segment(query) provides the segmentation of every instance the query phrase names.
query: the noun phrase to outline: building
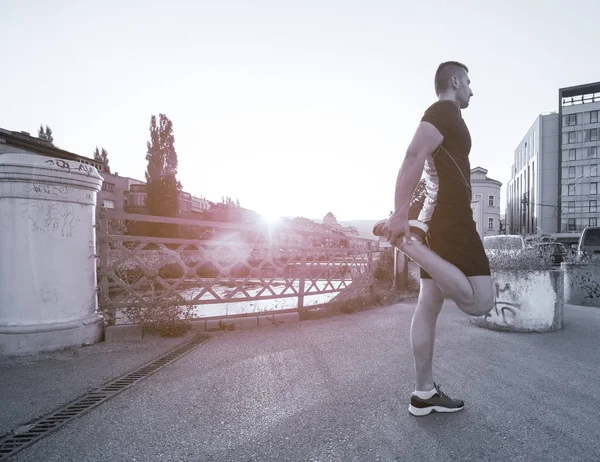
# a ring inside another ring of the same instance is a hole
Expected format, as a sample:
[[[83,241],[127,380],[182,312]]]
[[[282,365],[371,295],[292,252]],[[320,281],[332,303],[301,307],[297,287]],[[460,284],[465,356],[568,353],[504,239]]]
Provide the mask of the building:
[[[324,225],[332,229],[341,230],[342,226],[338,223],[336,218],[333,214],[332,212],[328,212],[323,219],[323,225]]]
[[[556,113],[540,114],[520,142],[514,152],[514,162],[511,168],[511,176],[507,184],[506,199],[506,233],[531,235],[552,234],[558,232],[557,221],[559,206],[558,200],[559,188],[558,168],[559,162],[559,150],[558,137],[559,115]]]
[[[477,230],[481,237],[499,234],[500,230],[500,190],[502,183],[496,180],[487,177],[488,170],[481,167],[477,167],[471,170],[471,178],[472,198],[471,207],[473,211],[473,218],[476,224]]]
[[[78,162],[95,167],[100,173],[108,171],[108,165],[90,158],[76,154],[60,149],[53,145],[50,141],[31,136],[28,132],[23,131],[19,132],[6,130],[0,127],[0,154],[13,153],[19,153],[32,154],[44,156]]]
[[[598,169],[598,151],[600,124],[599,120],[600,102],[600,82],[564,88],[559,89],[559,104],[558,135],[560,148],[558,178],[561,185],[559,199],[559,213],[556,219],[559,232],[580,234],[585,226],[598,226],[598,184],[600,179]]]
[[[136,180],[127,179],[129,188],[123,191],[124,197],[123,201],[124,211],[128,213],[141,214],[148,214],[147,199],[147,187],[146,183]],[[179,197],[179,216],[185,218],[204,218],[211,208],[212,203],[206,199],[193,196],[189,193],[180,190]]]
[[[598,169],[598,155],[600,131],[600,82],[562,88],[558,91],[558,113],[545,114],[538,117],[515,151],[515,162],[511,170],[511,178],[507,186],[506,224],[508,233],[531,235],[546,234],[567,243],[575,243],[584,227],[597,225],[599,220],[598,205],[598,184],[600,179]]]
[[[99,195],[98,204],[101,204],[103,208],[119,212],[123,212],[128,208],[129,192],[132,188],[133,185],[145,184],[141,181],[126,177],[119,176],[117,171],[115,174],[100,172],[100,174],[104,180],[101,191]]]

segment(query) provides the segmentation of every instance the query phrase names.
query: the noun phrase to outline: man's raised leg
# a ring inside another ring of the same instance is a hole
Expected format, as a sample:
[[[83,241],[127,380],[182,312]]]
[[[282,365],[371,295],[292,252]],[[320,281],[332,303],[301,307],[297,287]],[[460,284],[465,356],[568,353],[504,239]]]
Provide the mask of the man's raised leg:
[[[494,304],[492,276],[476,276],[468,277],[457,267],[442,258],[418,240],[413,240],[410,244],[403,242],[398,248],[412,259],[429,274],[442,291],[457,304],[462,311],[473,316],[481,316],[490,312]]]

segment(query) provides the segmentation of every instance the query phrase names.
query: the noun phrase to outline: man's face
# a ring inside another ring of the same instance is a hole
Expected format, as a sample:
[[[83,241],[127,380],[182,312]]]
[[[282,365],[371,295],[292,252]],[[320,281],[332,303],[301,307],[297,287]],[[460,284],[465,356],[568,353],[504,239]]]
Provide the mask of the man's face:
[[[470,88],[470,80],[467,72],[463,70],[458,76],[458,85],[456,93],[458,103],[462,110],[468,107],[470,99],[473,95],[473,93]]]

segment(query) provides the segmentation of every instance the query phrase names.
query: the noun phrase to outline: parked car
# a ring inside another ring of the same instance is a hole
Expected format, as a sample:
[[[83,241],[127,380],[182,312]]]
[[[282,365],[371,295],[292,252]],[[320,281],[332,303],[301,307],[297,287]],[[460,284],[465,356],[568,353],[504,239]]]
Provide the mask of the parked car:
[[[578,243],[577,250],[577,256],[579,260],[583,260],[597,254],[600,254],[600,227],[596,226],[597,227],[587,227],[583,230]]]
[[[537,251],[539,256],[543,256],[547,254],[551,254],[552,261],[554,266],[559,266],[562,262],[575,257],[576,253],[575,249],[566,245],[562,243],[556,242],[543,242],[539,243],[535,243],[532,247]]]

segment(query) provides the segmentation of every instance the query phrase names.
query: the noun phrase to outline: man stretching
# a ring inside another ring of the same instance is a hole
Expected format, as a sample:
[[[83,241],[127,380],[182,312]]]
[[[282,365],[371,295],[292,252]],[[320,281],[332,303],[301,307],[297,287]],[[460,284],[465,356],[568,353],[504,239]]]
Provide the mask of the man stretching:
[[[470,134],[460,112],[468,106],[472,94],[467,66],[451,61],[440,64],[436,72],[434,82],[438,100],[427,109],[407,150],[397,178],[395,194],[395,211],[388,219],[378,222],[373,229],[375,235],[386,237],[390,243],[414,260],[420,267],[420,289],[418,301],[411,325],[411,337],[416,373],[416,388],[411,397],[409,412],[418,417],[433,412],[455,412],[463,409],[464,403],[443,393],[433,379],[432,362],[436,321],[446,295],[450,298],[467,314],[477,316],[486,315],[493,307],[493,287],[488,259],[486,255],[472,215],[469,153],[471,148]],[[424,171],[426,180],[426,198],[418,220],[408,221],[409,206],[414,191]]]

